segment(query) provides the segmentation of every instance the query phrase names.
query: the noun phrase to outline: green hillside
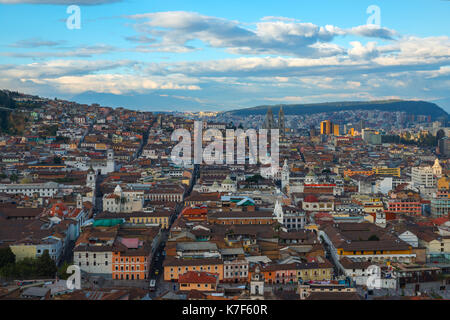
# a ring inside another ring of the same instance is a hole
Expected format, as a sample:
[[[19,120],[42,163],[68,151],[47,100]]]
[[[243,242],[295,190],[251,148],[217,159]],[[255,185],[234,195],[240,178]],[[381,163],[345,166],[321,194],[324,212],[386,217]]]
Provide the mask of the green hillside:
[[[224,112],[226,114],[239,116],[258,115],[265,115],[269,106],[271,108],[275,115],[282,105],[285,115],[299,115],[312,114],[326,112],[332,112],[358,110],[376,110],[392,112],[405,112],[416,115],[430,115],[434,119],[442,117],[448,117],[447,111],[445,111],[436,104],[423,101],[388,100],[386,101],[377,101],[365,102],[361,101],[355,102],[333,102],[313,104],[295,104],[287,105],[287,104],[268,106],[268,105],[261,106],[250,108],[241,109]]]

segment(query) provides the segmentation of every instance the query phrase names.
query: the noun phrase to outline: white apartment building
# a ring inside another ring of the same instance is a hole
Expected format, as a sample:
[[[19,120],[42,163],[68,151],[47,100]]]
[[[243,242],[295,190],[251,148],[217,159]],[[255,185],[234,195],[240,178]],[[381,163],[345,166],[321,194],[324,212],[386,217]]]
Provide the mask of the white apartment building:
[[[431,188],[435,186],[437,181],[433,168],[428,166],[429,167],[413,167],[411,170],[411,179],[413,186],[417,187],[422,186],[427,188]]]

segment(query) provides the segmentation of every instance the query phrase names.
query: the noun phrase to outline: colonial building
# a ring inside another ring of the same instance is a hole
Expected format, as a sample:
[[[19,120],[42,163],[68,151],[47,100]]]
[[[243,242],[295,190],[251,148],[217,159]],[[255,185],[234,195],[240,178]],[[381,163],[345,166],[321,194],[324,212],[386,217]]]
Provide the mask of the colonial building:
[[[143,210],[144,196],[144,191],[136,190],[129,190],[123,191],[120,185],[117,185],[113,193],[103,195],[103,211],[116,212],[118,213],[123,212],[135,212]]]

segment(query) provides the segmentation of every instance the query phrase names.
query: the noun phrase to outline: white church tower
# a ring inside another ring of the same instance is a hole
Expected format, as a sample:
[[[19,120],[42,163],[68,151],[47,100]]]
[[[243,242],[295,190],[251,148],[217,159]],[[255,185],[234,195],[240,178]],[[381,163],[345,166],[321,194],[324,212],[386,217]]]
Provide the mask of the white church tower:
[[[434,165],[432,166],[432,170],[434,175],[439,178],[442,177],[442,166],[440,164],[438,159],[436,159]]]
[[[254,273],[252,274],[250,284],[250,297],[255,300],[263,298],[264,294],[264,279],[263,274],[260,273],[260,271],[259,266],[257,266]]]
[[[108,149],[107,152],[107,168],[106,173],[114,172],[116,170],[114,156],[114,152],[112,149]]]
[[[283,224],[284,214],[282,206],[278,199],[277,199],[273,213],[273,215],[277,221],[281,224]]]
[[[284,164],[282,168],[281,177],[281,184],[282,190],[289,185],[289,167],[287,161],[287,159],[285,159]]]
[[[96,174],[92,167],[92,166],[88,169],[86,181],[86,186],[92,189],[95,189],[96,187]]]
[[[78,192],[76,199],[76,205],[77,209],[82,209],[83,207],[83,198],[81,194],[79,193]]]

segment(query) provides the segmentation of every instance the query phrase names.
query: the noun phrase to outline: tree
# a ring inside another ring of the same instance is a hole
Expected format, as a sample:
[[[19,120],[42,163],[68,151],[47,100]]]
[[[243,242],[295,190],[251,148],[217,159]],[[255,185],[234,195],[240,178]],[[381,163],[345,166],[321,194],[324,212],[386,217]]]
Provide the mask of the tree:
[[[48,250],[45,250],[43,254],[37,259],[36,267],[37,275],[40,276],[44,276],[53,277],[57,271],[57,267],[55,263],[51,258],[49,254]]]
[[[259,181],[265,179],[259,174],[255,174],[257,175],[254,175],[250,177],[246,178],[246,181],[252,183],[258,183]]]
[[[14,264],[15,262],[15,256],[9,246],[8,247],[0,248],[0,268],[2,268],[7,265],[10,264]]]
[[[32,178],[28,177],[25,177],[20,180],[20,184],[27,184],[32,183],[33,179],[32,181]]]
[[[65,280],[70,276],[67,272],[67,270],[70,265],[67,261],[65,261],[58,270],[58,277]]]

